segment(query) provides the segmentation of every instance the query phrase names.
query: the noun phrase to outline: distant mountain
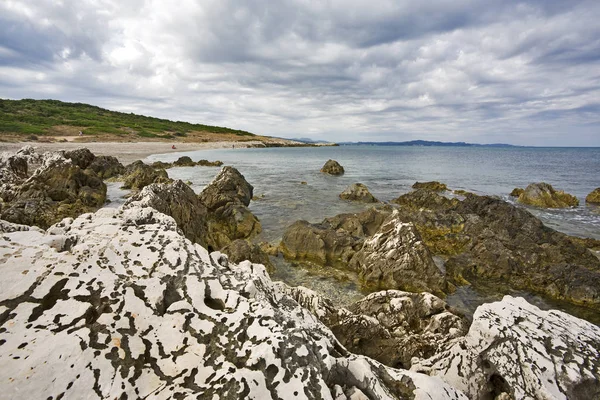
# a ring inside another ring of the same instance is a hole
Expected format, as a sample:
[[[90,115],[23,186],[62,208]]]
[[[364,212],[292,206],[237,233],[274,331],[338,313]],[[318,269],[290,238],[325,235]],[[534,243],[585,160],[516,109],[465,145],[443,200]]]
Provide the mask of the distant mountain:
[[[509,144],[496,143],[492,144],[480,144],[461,142],[447,142],[435,141],[417,140],[413,140],[414,141],[394,142],[339,142],[338,145],[362,145],[385,146],[433,146],[456,147],[522,147]]]
[[[288,140],[292,140],[304,143],[331,143],[331,142],[323,140],[316,140],[309,138],[293,138]]]

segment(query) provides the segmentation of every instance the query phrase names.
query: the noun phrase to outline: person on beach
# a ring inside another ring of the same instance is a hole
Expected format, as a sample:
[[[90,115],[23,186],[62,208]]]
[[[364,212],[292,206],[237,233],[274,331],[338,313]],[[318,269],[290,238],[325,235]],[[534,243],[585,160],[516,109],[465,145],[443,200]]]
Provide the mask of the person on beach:
[[[171,148],[173,149],[176,149],[176,146],[174,145],[173,144]]]
[[[82,136],[83,134],[83,132],[81,131],[79,131],[79,136]]]

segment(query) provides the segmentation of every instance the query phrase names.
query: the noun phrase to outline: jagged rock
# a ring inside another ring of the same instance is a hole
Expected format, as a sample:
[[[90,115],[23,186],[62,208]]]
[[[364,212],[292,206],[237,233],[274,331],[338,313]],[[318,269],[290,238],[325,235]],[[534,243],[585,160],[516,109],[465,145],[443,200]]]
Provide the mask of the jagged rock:
[[[325,220],[319,224],[311,224],[306,221],[298,221],[285,229],[280,246],[280,250],[286,258],[294,260],[305,260],[314,262],[324,265],[329,265],[345,267],[356,252],[360,249],[365,238],[374,234],[391,212],[389,208],[376,209],[372,208],[361,213],[355,214],[342,214]]]
[[[166,171],[162,169],[157,169],[145,164],[140,160],[126,166],[125,171],[121,177],[123,181],[123,188],[135,190],[139,190],[148,185],[154,183],[167,183],[171,181]]]
[[[156,161],[151,164],[151,168],[152,167],[156,169],[168,169],[173,167],[173,165],[172,163],[168,163],[161,161]]]
[[[192,161],[192,159],[188,156],[182,156],[173,163],[174,166],[180,166],[178,167],[187,166],[194,166],[197,164],[196,163]]]
[[[107,179],[115,177],[120,175],[125,172],[125,167],[120,163],[116,157],[112,156],[96,156],[87,168],[94,171],[100,179]]]
[[[426,399],[467,399],[439,378],[386,367],[366,357],[350,354],[315,317],[270,281],[263,266],[243,262],[237,265],[228,262],[217,252],[210,257],[206,250],[182,237],[173,219],[150,208],[131,207],[127,209],[103,209],[94,214],[65,220],[49,229],[47,233],[35,231],[5,233],[0,238],[3,278],[0,282],[0,385],[3,397],[28,399],[65,398],[145,398],[164,399],[193,398],[222,399],[259,398],[340,399],[358,395],[374,399],[403,398]]]
[[[462,196],[465,196],[473,194],[473,193],[462,189],[458,189],[453,191],[454,194]]]
[[[339,195],[340,199],[368,203],[374,203],[379,201],[369,192],[368,187],[361,183],[355,183],[350,186],[346,189]]]
[[[34,225],[45,228],[67,217],[75,217],[81,214],[94,211],[103,205],[106,199],[106,185],[97,177],[93,171],[84,170],[63,157],[61,153],[47,153],[44,157],[41,166],[25,181],[21,184],[12,188],[10,192],[2,192],[6,204],[2,205],[1,218],[11,222],[27,225]]]
[[[180,180],[177,180],[170,183],[158,184],[151,184],[143,188],[139,193],[135,194],[125,203],[124,208],[137,207],[151,207],[161,212],[174,218],[178,226],[182,231],[186,238],[205,247],[212,244],[208,236],[208,229],[207,225],[208,213],[206,207],[198,198],[192,189]]]
[[[260,233],[262,228],[258,219],[247,208],[252,198],[253,188],[235,168],[226,165],[215,178],[199,195],[200,200],[207,208],[209,213],[208,226],[210,241],[213,249],[221,249],[235,239],[251,239]]]
[[[199,166],[218,167],[223,165],[223,162],[218,160],[216,161],[212,161],[212,162],[205,159],[202,159],[195,163]]]
[[[321,169],[320,171],[327,174],[332,175],[336,175],[336,176],[344,174],[344,169],[337,161],[329,159],[324,165]]]
[[[425,189],[418,189],[402,195],[395,199],[391,200],[391,203],[397,204],[406,207],[417,210],[423,208],[434,210],[448,210],[456,206],[459,202],[459,200],[455,198],[450,199],[435,192]]]
[[[89,149],[85,148],[82,148],[64,152],[64,156],[66,159],[70,159],[73,165],[76,165],[83,170],[84,169],[88,168],[95,158],[95,156]]]
[[[451,342],[446,351],[439,352],[428,360],[417,360],[411,369],[441,377],[473,399],[493,399],[505,393],[503,398],[524,399],[585,399],[600,398],[600,328],[592,324],[559,311],[543,311],[520,298],[505,296],[502,301],[480,306],[475,312],[472,324],[467,335]]]
[[[398,212],[394,212],[372,237],[365,240],[362,247],[350,261],[350,267],[358,271],[360,277],[371,287],[382,289],[398,289],[419,292],[426,291],[441,294],[448,288],[443,275],[434,262],[428,249],[423,242],[413,223],[402,222]]]
[[[600,204],[600,188],[596,188],[586,196],[586,203],[595,204]]]
[[[578,206],[579,205],[579,201],[576,197],[562,191],[557,191],[549,184],[542,182],[528,185],[524,192],[520,194],[517,201],[523,204],[544,208],[562,208]]]
[[[518,198],[523,192],[524,194],[525,189],[516,187],[518,188],[514,188],[509,195],[509,196],[513,197],[517,197]]]
[[[269,273],[274,271],[274,267],[269,258],[268,254],[264,252],[259,245],[250,243],[247,241],[242,239],[238,239],[233,241],[223,248],[221,252],[227,255],[229,259],[229,261],[237,264],[243,261],[248,260],[253,263],[264,265]]]
[[[412,185],[413,190],[414,189],[421,189],[425,190],[438,192],[441,191],[445,191],[449,190],[446,184],[438,182],[439,181],[431,181],[429,182],[417,182]]]

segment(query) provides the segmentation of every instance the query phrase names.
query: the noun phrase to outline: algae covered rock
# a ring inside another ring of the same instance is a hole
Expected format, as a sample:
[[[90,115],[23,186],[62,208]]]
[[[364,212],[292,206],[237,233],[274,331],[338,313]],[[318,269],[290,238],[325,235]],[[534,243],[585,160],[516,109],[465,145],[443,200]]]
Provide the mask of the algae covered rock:
[[[188,156],[183,156],[174,161],[173,164],[175,166],[180,166],[178,167],[189,166],[194,166],[197,164]]]
[[[218,160],[214,161],[209,161],[205,159],[202,159],[196,162],[197,167],[198,166],[217,167],[222,166],[223,164],[223,162]]]
[[[140,159],[131,164],[127,165],[121,179],[123,180],[123,188],[135,190],[140,190],[146,186],[153,183],[166,183],[171,181],[167,173],[164,169],[156,169],[144,163]]]
[[[534,206],[542,208],[561,208],[574,207],[579,205],[578,199],[574,196],[564,192],[565,191],[557,191],[549,184],[542,182],[528,185],[526,189],[518,196],[518,202],[522,204]]]
[[[433,191],[425,189],[418,189],[402,195],[395,199],[391,200],[392,203],[396,204],[417,210],[423,208],[434,210],[447,210],[456,206],[459,202],[459,200],[455,198],[451,199],[441,195]]]
[[[112,156],[96,156],[93,161],[89,164],[88,169],[92,170],[102,179],[107,179],[115,177],[120,175],[125,172],[125,167],[120,163],[116,157]]]
[[[344,174],[344,169],[337,161],[329,159],[323,166],[320,171],[327,174],[337,176]]]
[[[524,194],[525,189],[516,187],[518,188],[514,188],[509,195],[509,196],[514,197],[519,197],[523,192]]]
[[[586,196],[586,203],[595,204],[600,204],[600,188],[596,188],[590,193]]]
[[[247,260],[253,263],[264,265],[268,272],[274,271],[274,267],[271,262],[267,253],[265,253],[259,245],[250,243],[248,241],[241,239],[236,239],[220,250],[220,251],[228,256],[230,262],[238,264],[243,261]]]
[[[521,298],[505,296],[502,301],[481,305],[475,312],[472,324],[467,335],[449,342],[447,350],[439,352],[427,360],[416,360],[411,370],[439,377],[462,391],[471,399],[560,399],[565,400],[598,398],[600,391],[600,327],[557,310],[543,311]]]
[[[378,201],[368,190],[367,186],[361,183],[354,183],[346,189],[339,195],[340,199],[368,203],[374,203]]]
[[[438,192],[441,191],[447,191],[448,189],[447,185],[443,183],[441,183],[437,181],[430,181],[428,182],[417,182],[412,185],[413,190],[414,189],[420,189]]]

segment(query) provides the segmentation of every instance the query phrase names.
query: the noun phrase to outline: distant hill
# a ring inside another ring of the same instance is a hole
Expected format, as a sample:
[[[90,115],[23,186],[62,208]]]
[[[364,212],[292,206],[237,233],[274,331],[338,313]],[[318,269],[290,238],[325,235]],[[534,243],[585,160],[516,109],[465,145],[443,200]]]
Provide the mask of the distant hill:
[[[52,135],[56,136],[65,135],[73,135],[81,131],[86,135],[114,135],[119,136],[164,139],[174,139],[178,137],[184,137],[191,133],[198,132],[213,134],[255,137],[253,133],[228,128],[177,121],[173,121],[128,113],[112,111],[91,105],[80,103],[69,103],[56,100],[8,100],[0,99],[0,136],[13,135]]]
[[[324,140],[316,140],[309,138],[293,138],[288,140],[292,140],[304,143],[310,143],[308,144],[315,143],[331,143],[331,142]]]
[[[457,147],[521,147],[513,145],[499,143],[491,144],[478,144],[462,142],[448,142],[434,141],[416,140],[411,141],[397,142],[339,142],[338,145],[363,145],[386,146],[434,146]]]

